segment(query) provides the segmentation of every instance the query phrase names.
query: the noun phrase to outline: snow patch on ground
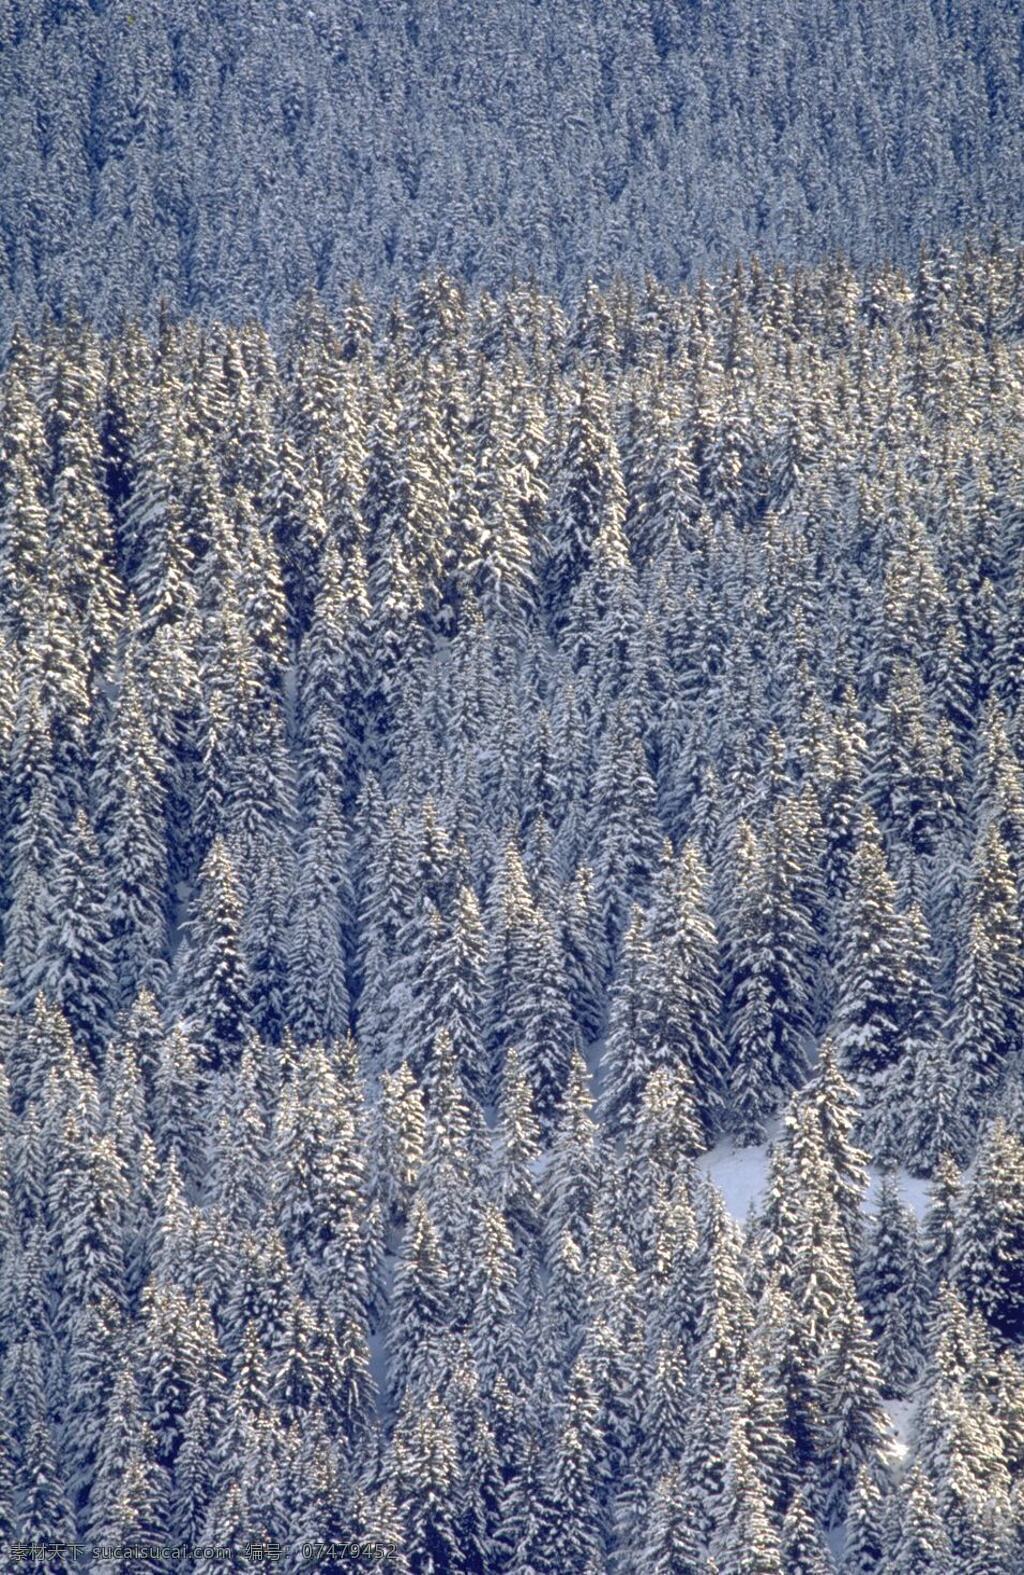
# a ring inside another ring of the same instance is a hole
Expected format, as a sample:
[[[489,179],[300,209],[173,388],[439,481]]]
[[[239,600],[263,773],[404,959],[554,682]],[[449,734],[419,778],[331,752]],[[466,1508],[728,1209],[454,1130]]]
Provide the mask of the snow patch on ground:
[[[762,1195],[766,1183],[770,1142],[755,1146],[737,1147],[732,1139],[725,1138],[697,1160],[697,1164],[710,1178],[721,1193],[726,1207],[731,1216],[739,1222],[745,1221],[751,1207]],[[774,1139],[776,1122],[769,1125],[769,1140]]]
[[[297,733],[297,708],[298,676],[297,663],[291,662],[284,668],[282,686],[285,714],[286,736],[290,743],[295,740]]]
[[[181,880],[173,886],[174,900],[169,935],[169,952],[173,962],[183,938],[183,927],[188,918],[192,900],[193,889],[191,881]]]
[[[916,1408],[916,1399],[891,1399],[883,1401],[883,1407],[893,1427],[894,1439],[891,1449],[891,1456],[898,1470],[904,1466],[910,1450],[910,1443],[912,1419]]]
[[[927,1209],[930,1184],[928,1180],[912,1176],[906,1170],[900,1169],[895,1172],[900,1196],[905,1205],[913,1211],[920,1223]],[[864,1205],[867,1211],[873,1213],[877,1208],[883,1173],[873,1165],[868,1171],[869,1183]]]
[[[371,1377],[381,1404],[387,1393],[387,1383],[389,1370],[387,1340],[383,1329],[369,1332],[368,1339]]]
[[[697,1160],[697,1166],[707,1174],[721,1192],[728,1212],[740,1224],[746,1220],[752,1204],[759,1200],[767,1181],[770,1148],[781,1130],[780,1121],[768,1122],[768,1139],[764,1144],[753,1146],[737,1146],[732,1138],[725,1138]],[[900,1169],[895,1173],[901,1198],[920,1223],[927,1210],[931,1182]],[[875,1214],[878,1205],[883,1172],[873,1166],[868,1169],[868,1185],[863,1204],[866,1213]]]
[[[840,1566],[845,1549],[846,1533],[845,1522],[839,1526],[826,1531],[824,1537],[825,1543],[831,1554],[836,1567]]]

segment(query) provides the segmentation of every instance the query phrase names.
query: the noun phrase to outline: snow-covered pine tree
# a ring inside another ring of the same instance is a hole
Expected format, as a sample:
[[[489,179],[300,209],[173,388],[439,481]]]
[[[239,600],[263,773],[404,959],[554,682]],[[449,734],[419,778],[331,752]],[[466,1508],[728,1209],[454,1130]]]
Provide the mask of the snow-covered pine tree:
[[[1024,1325],[1024,1291],[1015,1267],[1024,1244],[1024,1147],[998,1118],[986,1132],[960,1202],[953,1265],[953,1280],[970,1307],[978,1309],[993,1329],[1010,1340],[1016,1338]]]
[[[215,1068],[236,1053],[246,1030],[249,985],[242,944],[243,905],[231,856],[223,839],[217,839],[211,846],[201,868],[186,931],[186,939],[179,952],[176,969],[176,996],[179,1010],[202,1057],[203,1066]]]
[[[909,983],[905,959],[904,927],[896,907],[896,895],[879,832],[872,818],[866,814],[861,818],[859,841],[850,863],[850,887],[845,906],[837,983],[837,1005],[833,1031],[842,1065],[849,1075],[863,1082],[866,1102],[872,1104],[879,1098],[885,1078],[901,1056],[903,1026],[907,1016]]]
[[[858,1273],[858,1287],[866,1315],[878,1342],[878,1359],[886,1394],[902,1396],[914,1379],[923,1349],[923,1320],[926,1303],[924,1271],[915,1217],[900,1199],[894,1177],[884,1176],[873,1226],[864,1245]]]
[[[102,868],[96,841],[84,811],[79,811],[59,864],[50,901],[46,932],[41,942],[39,959],[33,975],[33,985],[65,1014],[75,1038],[96,1056],[109,1030],[115,989],[111,950],[110,927]]]

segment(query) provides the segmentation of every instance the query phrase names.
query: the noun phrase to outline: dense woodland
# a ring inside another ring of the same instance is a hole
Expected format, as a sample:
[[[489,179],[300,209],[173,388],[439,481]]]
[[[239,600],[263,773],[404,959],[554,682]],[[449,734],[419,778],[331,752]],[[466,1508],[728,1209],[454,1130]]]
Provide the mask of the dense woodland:
[[[357,288],[336,320],[307,295],[275,348],[264,331],[172,320],[103,340],[79,321],[14,338],[0,382],[0,756],[4,965],[0,1122],[0,1537],[289,1543],[357,1534],[386,1538],[409,1575],[828,1575],[1010,1575],[1024,1567],[1024,1091],[1021,1087],[1024,841],[1024,250],[924,251],[914,271],[743,267],[693,291],[585,288],[571,313],[531,287],[493,298],[436,275],[376,320]],[[765,1186],[748,1220],[730,1218],[700,1156],[730,1142],[765,1156]],[[908,1174],[929,1186],[923,1223],[906,1204]]]
[[[380,300],[439,270],[503,293],[515,277],[536,280],[568,303],[588,278],[651,272],[670,287],[752,253],[805,265],[839,249],[859,264],[891,258],[911,267],[918,241],[996,224],[1019,237],[1024,216],[1024,13],[1020,0],[652,0],[50,0],[0,0],[0,343],[16,317],[38,326],[41,311],[81,309],[109,329],[167,296],[184,313],[234,321],[286,317],[300,290],[313,284],[336,316],[354,276]]]

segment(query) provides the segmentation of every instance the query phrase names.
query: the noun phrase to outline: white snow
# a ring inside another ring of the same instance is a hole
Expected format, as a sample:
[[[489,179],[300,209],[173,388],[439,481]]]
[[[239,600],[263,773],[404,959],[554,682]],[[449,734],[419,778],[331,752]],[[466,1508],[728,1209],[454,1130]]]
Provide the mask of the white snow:
[[[899,1192],[903,1203],[913,1211],[920,1223],[927,1209],[930,1184],[927,1180],[914,1177],[902,1168],[895,1172]],[[874,1213],[877,1208],[882,1178],[882,1172],[872,1165],[869,1169],[869,1183],[864,1206],[869,1213]]]
[[[901,1400],[893,1399],[883,1401],[883,1407],[892,1424],[895,1437],[891,1449],[891,1456],[898,1470],[906,1463],[910,1447],[910,1435],[912,1419],[917,1403],[915,1398]]]
[[[697,1164],[711,1179],[721,1192],[728,1212],[739,1224],[745,1221],[752,1205],[761,1196],[767,1181],[769,1148],[778,1136],[782,1124],[777,1120],[768,1124],[768,1141],[762,1145],[737,1147],[732,1139],[725,1138],[697,1160]],[[921,1222],[927,1209],[930,1183],[901,1169],[895,1173],[901,1198]],[[871,1165],[868,1171],[868,1185],[863,1204],[866,1213],[873,1214],[877,1209],[883,1172]]]
[[[751,1206],[763,1193],[767,1176],[769,1143],[745,1147],[736,1147],[733,1140],[726,1138],[697,1160],[698,1167],[706,1172],[722,1194],[727,1211],[739,1222],[745,1221]],[[774,1140],[778,1122],[769,1123],[769,1140]]]

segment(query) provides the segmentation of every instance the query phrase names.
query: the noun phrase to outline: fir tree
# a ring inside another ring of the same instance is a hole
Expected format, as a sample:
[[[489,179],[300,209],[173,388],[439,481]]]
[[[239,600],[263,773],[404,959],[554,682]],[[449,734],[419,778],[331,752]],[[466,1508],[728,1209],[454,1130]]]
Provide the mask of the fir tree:
[[[647,1530],[642,1549],[636,1556],[633,1568],[650,1570],[653,1575],[702,1575],[706,1567],[700,1538],[696,1533],[692,1497],[686,1491],[678,1467],[658,1478],[653,1487],[647,1521]]]
[[[929,1205],[923,1221],[922,1236],[923,1267],[929,1286],[934,1293],[949,1276],[956,1243],[958,1205],[961,1192],[961,1178],[954,1161],[945,1154],[938,1163],[929,1196]]]
[[[328,802],[320,802],[307,828],[296,874],[293,909],[285,945],[287,957],[286,1011],[288,1024],[300,1043],[338,1039],[347,1031],[351,1009],[343,935],[346,912],[352,901],[345,856],[347,851],[344,823]]]
[[[1015,1267],[1022,1249],[1021,1233],[1024,1228],[1024,1199],[1020,1190],[1024,1176],[1024,1151],[1019,1140],[1007,1130],[1001,1119],[994,1122],[983,1139],[969,1184],[965,1188],[960,1208],[953,1270],[954,1280],[971,1307],[977,1308],[996,1331],[1012,1339],[1017,1337],[1024,1322],[1024,1296]]]
[[[733,1061],[731,1101],[740,1138],[746,1141],[761,1141],[765,1117],[772,1115],[779,1100],[800,1082],[805,1063],[810,1024],[810,959],[812,948],[809,921],[798,900],[795,849],[777,815],[772,819],[771,834],[749,863],[731,937],[730,1037]]]
[[[417,1393],[426,1380],[436,1355],[434,1344],[445,1325],[450,1293],[448,1269],[441,1257],[436,1231],[421,1197],[413,1205],[395,1272],[395,1284],[391,1302],[392,1392],[398,1400],[410,1389]]]
[[[600,377],[586,372],[580,378],[569,415],[551,528],[552,550],[548,576],[548,602],[558,627],[564,625],[574,592],[592,563],[595,542],[605,525],[621,526],[625,505],[620,456],[610,428],[606,390]]]
[[[883,1515],[883,1501],[881,1491],[869,1467],[861,1465],[858,1469],[853,1491],[850,1496],[846,1520],[846,1537],[841,1567],[842,1575],[872,1575],[881,1568],[884,1552]]]
[[[651,1064],[673,1070],[682,1065],[689,1073],[700,1118],[707,1136],[713,1138],[720,1125],[724,1101],[724,1049],[720,1027],[722,990],[716,931],[707,906],[707,873],[695,843],[687,843],[679,857],[663,863],[652,906],[649,938],[655,973],[649,985],[654,1023]],[[667,951],[668,967],[659,967],[658,960]]]
[[[877,1470],[889,1428],[880,1401],[880,1378],[871,1350],[869,1333],[858,1308],[845,1305],[837,1311],[830,1326],[818,1382],[822,1416],[821,1448],[825,1469],[826,1497],[824,1511],[826,1524],[835,1524],[844,1519],[860,1466]]]
[[[791,1575],[830,1575],[835,1567],[831,1555],[817,1526],[813,1500],[806,1490],[793,1496],[783,1522],[781,1540],[782,1568]]]
[[[868,821],[862,822],[861,840],[851,862],[850,887],[844,923],[835,1032],[838,1051],[849,1074],[866,1079],[868,1089],[899,1057],[901,1030],[906,1016],[908,983],[904,954],[903,932],[895,906],[895,891],[877,831]]]
[[[763,1486],[759,1480],[741,1430],[734,1421],[728,1441],[721,1517],[715,1547],[715,1555],[719,1568],[740,1570],[745,1575],[775,1575],[783,1570],[780,1544],[769,1513]]]
[[[459,1483],[457,1454],[450,1415],[437,1395],[432,1394],[404,1410],[396,1424],[393,1449],[396,1483],[404,1510],[404,1546],[411,1568],[422,1570],[425,1575],[441,1575],[444,1570],[460,1575],[465,1566],[456,1533],[456,1495]]]
[[[191,1035],[201,1050],[205,1066],[216,1066],[241,1044],[247,1021],[248,981],[241,941],[243,910],[234,869],[226,845],[219,838],[211,847],[200,870],[195,899],[177,969],[177,998]]]
[[[865,1245],[859,1275],[859,1286],[867,1317],[879,1342],[878,1357],[887,1393],[902,1395],[915,1375],[922,1345],[923,1273],[916,1220],[899,1199],[894,1179],[886,1177],[883,1182],[873,1229]]]
[[[897,1575],[909,1575],[910,1571],[920,1569],[934,1570],[937,1575],[945,1575],[952,1567],[948,1538],[941,1523],[926,1479],[919,1468],[915,1466],[907,1479],[900,1496],[898,1534],[888,1566]]]
[[[114,991],[110,935],[98,850],[85,814],[80,811],[57,873],[48,924],[33,982],[66,1016],[74,1036],[95,1054],[109,1030]]]

